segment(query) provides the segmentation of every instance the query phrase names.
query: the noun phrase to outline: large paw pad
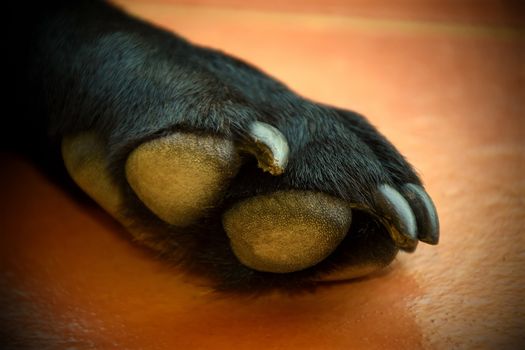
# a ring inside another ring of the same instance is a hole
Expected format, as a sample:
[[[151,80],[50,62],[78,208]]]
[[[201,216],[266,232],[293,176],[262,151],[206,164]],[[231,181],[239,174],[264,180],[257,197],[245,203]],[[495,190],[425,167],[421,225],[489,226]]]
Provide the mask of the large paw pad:
[[[139,198],[150,210],[167,223],[177,226],[188,226],[204,215],[206,210],[218,203],[222,191],[236,174],[240,165],[240,159],[233,142],[215,136],[186,133],[176,133],[144,143],[135,149],[129,156],[126,163],[126,175],[128,182]]]
[[[230,239],[233,251],[241,262],[247,266],[260,271],[283,273],[301,270],[317,264],[329,255],[343,239],[349,230],[351,219],[351,210],[349,205],[342,200],[322,193],[302,191],[287,191],[252,197],[236,204],[223,215],[223,225]]]

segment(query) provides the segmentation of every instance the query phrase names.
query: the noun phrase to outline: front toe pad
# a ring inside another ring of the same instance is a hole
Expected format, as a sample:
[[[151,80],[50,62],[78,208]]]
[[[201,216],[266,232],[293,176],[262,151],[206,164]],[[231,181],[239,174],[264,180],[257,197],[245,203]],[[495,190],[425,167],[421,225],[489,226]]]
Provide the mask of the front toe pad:
[[[230,239],[233,252],[243,264],[255,270],[278,273],[286,273],[304,269],[316,264],[328,256],[344,238],[349,229],[351,222],[351,210],[349,205],[342,200],[322,193],[302,191],[287,191],[253,197],[236,204],[223,215],[223,226]]]
[[[222,191],[236,174],[240,165],[240,159],[232,141],[215,136],[186,133],[175,133],[170,135],[144,143],[136,148],[129,156],[126,162],[126,176],[129,184],[139,198],[150,210],[167,223],[177,226],[188,226],[204,214],[206,210],[214,206],[219,199]]]

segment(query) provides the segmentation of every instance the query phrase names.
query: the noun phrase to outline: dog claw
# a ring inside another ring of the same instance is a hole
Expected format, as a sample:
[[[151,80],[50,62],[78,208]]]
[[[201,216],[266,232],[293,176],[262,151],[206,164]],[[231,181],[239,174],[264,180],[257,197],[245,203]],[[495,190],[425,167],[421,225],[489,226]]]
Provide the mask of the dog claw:
[[[273,175],[279,175],[284,172],[288,161],[289,151],[289,147],[285,136],[276,128],[266,123],[256,121],[251,124],[249,131],[249,141],[239,145],[239,149],[255,156],[258,162],[258,167],[267,172]]]
[[[431,199],[422,187],[414,184],[405,184],[402,189],[403,194],[413,211],[417,219],[417,233],[418,239],[426,243],[436,245],[439,240],[439,222],[436,209]]]
[[[415,216],[407,200],[396,190],[388,185],[384,184],[378,187],[376,198],[376,213],[388,229],[392,238],[400,249],[410,252],[414,251],[417,245],[417,225]]]

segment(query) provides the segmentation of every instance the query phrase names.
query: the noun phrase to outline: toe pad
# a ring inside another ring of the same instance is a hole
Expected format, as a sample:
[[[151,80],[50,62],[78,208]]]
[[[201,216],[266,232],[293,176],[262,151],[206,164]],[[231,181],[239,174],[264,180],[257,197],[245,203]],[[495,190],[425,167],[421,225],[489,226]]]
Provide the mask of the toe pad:
[[[130,155],[126,163],[126,176],[129,184],[143,203],[162,220],[176,226],[186,226],[192,223],[204,214],[207,209],[218,201],[222,190],[237,173],[240,163],[239,157],[235,148],[231,141],[214,136],[185,133],[176,133],[171,135],[147,142],[136,148]]]
[[[253,197],[236,204],[223,215],[223,225],[230,239],[232,248],[235,254],[243,264],[255,270],[279,273],[286,273],[304,269],[316,264],[328,256],[344,238],[349,229],[351,221],[351,210],[348,204],[341,200],[322,193],[302,191],[276,192],[275,193]]]

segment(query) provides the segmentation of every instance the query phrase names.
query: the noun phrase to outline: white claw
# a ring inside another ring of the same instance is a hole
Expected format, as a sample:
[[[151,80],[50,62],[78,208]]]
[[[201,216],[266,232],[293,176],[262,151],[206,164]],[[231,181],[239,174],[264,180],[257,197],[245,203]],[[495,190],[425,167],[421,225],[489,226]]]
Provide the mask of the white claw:
[[[255,121],[250,125],[249,134],[259,149],[262,146],[268,150],[271,154],[264,156],[259,154],[256,156],[259,162],[259,167],[266,171],[268,171],[274,175],[278,175],[283,173],[288,162],[289,152],[289,147],[285,136],[276,128],[264,122]]]

